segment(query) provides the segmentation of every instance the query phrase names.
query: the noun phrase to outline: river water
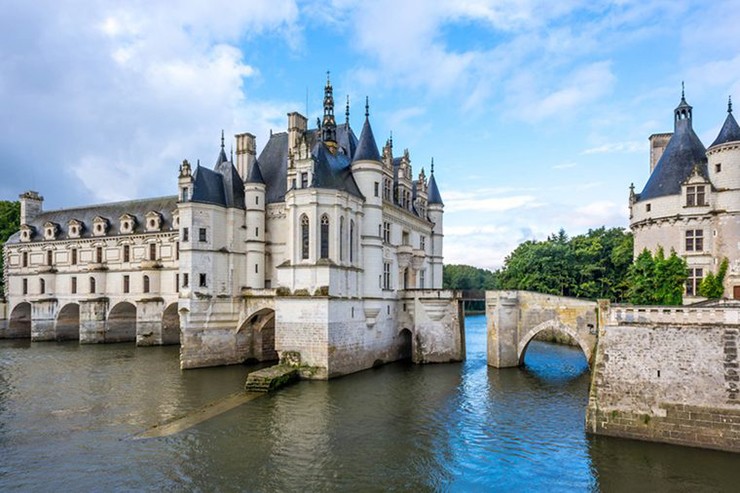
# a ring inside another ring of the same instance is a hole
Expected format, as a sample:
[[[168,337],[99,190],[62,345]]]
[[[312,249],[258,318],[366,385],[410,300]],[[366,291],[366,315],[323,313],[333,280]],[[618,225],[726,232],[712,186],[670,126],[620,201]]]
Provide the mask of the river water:
[[[528,350],[524,368],[497,370],[486,367],[484,316],[470,316],[466,318],[467,361],[457,364],[417,366],[405,363],[392,364],[328,382],[301,382],[276,393],[260,397],[176,434],[160,438],[135,439],[135,435],[156,424],[181,416],[240,390],[251,367],[241,366],[179,371],[177,347],[137,348],[131,344],[91,345],[0,340],[0,491],[162,491],[689,491],[740,491],[740,455],[587,435],[583,427],[590,374],[580,350],[533,341]]]

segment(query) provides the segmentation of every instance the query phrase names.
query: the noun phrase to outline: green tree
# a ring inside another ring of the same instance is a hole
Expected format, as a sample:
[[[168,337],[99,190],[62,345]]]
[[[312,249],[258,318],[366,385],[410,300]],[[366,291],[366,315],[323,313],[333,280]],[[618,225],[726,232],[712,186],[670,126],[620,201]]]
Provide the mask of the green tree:
[[[20,225],[20,206],[19,202],[5,201],[0,201],[0,251],[8,238],[18,230]],[[0,256],[0,299],[4,298],[4,252]]]
[[[698,295],[711,299],[720,299],[724,293],[724,281],[729,265],[728,259],[726,257],[721,263],[716,276],[714,273],[710,272],[704,277],[698,289]]]
[[[647,248],[641,252],[630,267],[627,278],[629,286],[628,298],[631,303],[646,305],[681,305],[684,287],[688,274],[687,263],[672,250],[670,256],[666,258],[663,249],[659,247],[654,257]]]

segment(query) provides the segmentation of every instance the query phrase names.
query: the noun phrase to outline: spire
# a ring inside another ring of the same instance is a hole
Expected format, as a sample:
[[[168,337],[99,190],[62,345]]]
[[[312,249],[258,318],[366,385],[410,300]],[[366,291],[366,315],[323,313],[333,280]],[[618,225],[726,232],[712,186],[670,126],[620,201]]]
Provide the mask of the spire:
[[[692,107],[687,102],[685,98],[685,86],[683,80],[682,83],[681,101],[674,111],[674,130],[677,131],[685,126],[691,127],[692,115]]]
[[[684,81],[682,81],[682,88],[681,99],[681,103],[686,103],[685,98],[685,88]]]
[[[442,201],[441,197],[436,181],[434,174],[434,161],[432,157],[431,164],[431,169],[430,176],[428,184],[428,204],[435,204],[444,205]]]
[[[225,152],[225,146],[224,131],[222,128],[221,137],[221,148],[215,167],[217,167],[222,163],[228,161],[228,159]]]
[[[346,98],[345,117],[345,129],[349,128],[350,105],[350,103],[349,95],[348,94]]]
[[[731,96],[732,95],[728,96],[728,107],[727,112],[731,114],[732,112],[732,103]]]
[[[434,173],[434,159],[432,156],[431,161],[430,169],[431,171],[431,175],[435,174]]]
[[[366,95],[365,113],[366,120],[368,117],[369,119],[369,97],[367,96]]]
[[[380,155],[369,120],[369,99],[366,95],[365,114],[365,119],[356,150],[352,161],[366,160],[377,161],[381,160]]]
[[[724,123],[716,139],[709,147],[712,147],[730,142],[740,141],[740,127],[736,121],[732,113],[732,103],[731,96],[728,100],[727,116]]]
[[[333,89],[330,80],[330,72],[327,71],[327,81],[324,90],[324,113],[321,128],[322,141],[330,147],[333,152],[336,148],[336,124],[334,114],[334,108]]]
[[[247,176],[246,183],[250,183],[265,184],[265,182],[259,165],[257,161],[255,161],[250,168]]]

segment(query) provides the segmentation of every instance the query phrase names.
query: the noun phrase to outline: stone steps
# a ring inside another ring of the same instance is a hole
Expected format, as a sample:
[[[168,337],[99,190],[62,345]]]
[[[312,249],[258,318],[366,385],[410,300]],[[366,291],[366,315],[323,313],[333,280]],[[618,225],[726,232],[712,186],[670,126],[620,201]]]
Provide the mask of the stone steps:
[[[249,392],[269,392],[277,389],[295,381],[299,378],[298,368],[284,365],[276,365],[274,366],[258,370],[249,374],[245,386],[245,390]]]

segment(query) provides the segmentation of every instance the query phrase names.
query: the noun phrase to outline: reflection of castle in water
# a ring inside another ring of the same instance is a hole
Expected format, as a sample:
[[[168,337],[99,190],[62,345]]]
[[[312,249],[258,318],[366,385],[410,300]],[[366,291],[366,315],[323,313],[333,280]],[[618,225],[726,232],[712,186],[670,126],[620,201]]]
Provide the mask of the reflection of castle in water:
[[[287,132],[273,133],[257,159],[255,137],[247,132],[236,135],[236,161],[226,155],[224,138],[214,169],[181,163],[177,196],[114,203],[44,212],[41,197],[33,191],[21,195],[21,229],[5,247],[9,321],[3,335],[41,340],[78,339],[84,343],[136,340],[139,345],[181,343],[181,367],[187,368],[273,359],[282,351],[297,351],[318,379],[345,374],[411,355],[416,362],[459,360],[463,353],[459,310],[451,292],[442,291],[443,205],[432,167],[428,178],[423,168],[414,178],[408,149],[396,158],[390,138],[380,152],[374,138],[366,102],[364,123],[358,139],[350,126],[348,103],[343,125],[335,122],[332,84],[326,80],[323,119],[315,129],[309,129],[306,116],[290,112]]]

